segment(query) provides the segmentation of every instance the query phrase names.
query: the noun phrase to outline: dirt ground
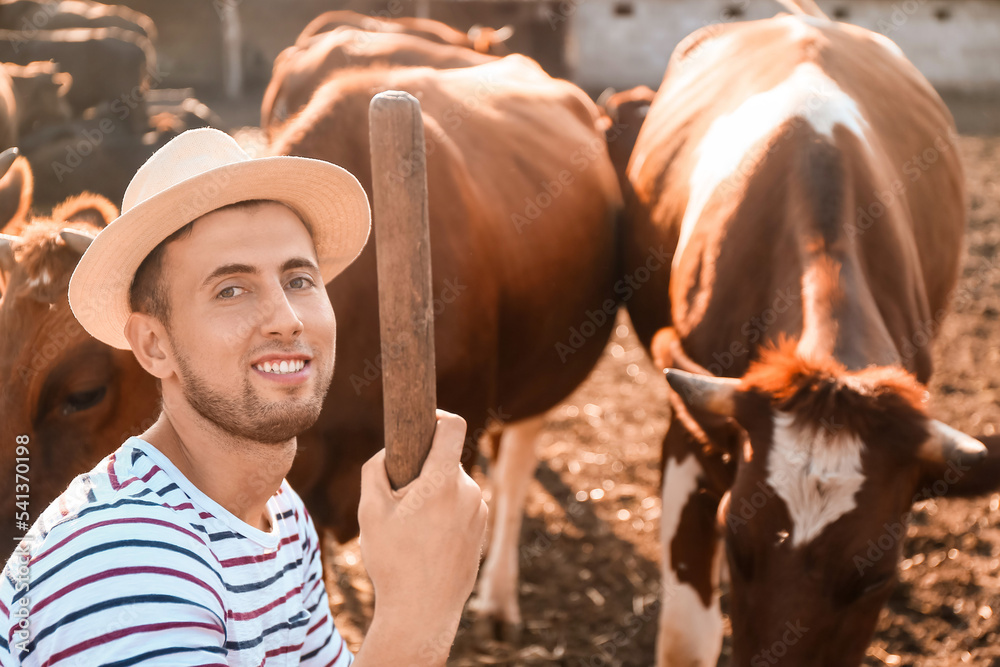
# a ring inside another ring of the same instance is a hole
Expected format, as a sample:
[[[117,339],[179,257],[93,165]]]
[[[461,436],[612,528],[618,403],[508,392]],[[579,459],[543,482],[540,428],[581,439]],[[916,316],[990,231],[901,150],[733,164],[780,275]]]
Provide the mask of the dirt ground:
[[[541,462],[529,496],[522,538],[520,599],[526,627],[518,645],[487,641],[475,629],[473,616],[466,612],[449,664],[456,666],[493,665],[651,666],[657,628],[656,605],[659,582],[659,450],[668,419],[664,380],[653,368],[623,314],[603,358],[586,383],[550,414],[541,447]],[[899,584],[882,616],[865,664],[921,667],[1000,666],[1000,493],[978,499],[925,501],[916,507],[904,549]],[[970,223],[963,276],[936,345],[936,374],[931,386],[935,416],[973,434],[991,433],[999,426],[1000,291],[1000,136],[964,136],[961,142],[970,193]],[[371,613],[372,593],[355,541],[339,547],[328,569],[329,589],[337,624],[356,650]],[[614,635],[624,628],[631,635],[626,643]],[[718,665],[729,665],[728,644]]]

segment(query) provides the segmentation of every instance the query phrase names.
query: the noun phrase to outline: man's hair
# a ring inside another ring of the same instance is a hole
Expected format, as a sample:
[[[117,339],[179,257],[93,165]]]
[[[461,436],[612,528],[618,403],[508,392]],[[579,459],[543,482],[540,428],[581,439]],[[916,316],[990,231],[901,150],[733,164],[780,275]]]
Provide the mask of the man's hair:
[[[170,311],[170,307],[167,288],[162,279],[163,258],[166,248],[169,244],[190,234],[196,220],[188,223],[164,239],[149,253],[138,267],[131,283],[129,295],[131,310],[151,315],[165,325],[167,325]],[[213,212],[227,210],[252,210],[271,201],[269,200],[246,200],[215,209]]]

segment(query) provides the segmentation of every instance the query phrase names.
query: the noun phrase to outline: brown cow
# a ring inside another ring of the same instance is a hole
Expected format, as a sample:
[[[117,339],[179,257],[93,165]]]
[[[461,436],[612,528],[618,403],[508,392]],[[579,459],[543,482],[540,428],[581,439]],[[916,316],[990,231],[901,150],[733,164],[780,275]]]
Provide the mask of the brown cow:
[[[0,236],[0,415],[0,437],[5,444],[0,450],[0,472],[9,482],[0,486],[0,510],[6,519],[0,524],[0,539],[7,545],[24,532],[10,518],[15,516],[14,443],[28,443],[30,507],[18,506],[17,514],[25,511],[33,518],[54,499],[75,475],[90,468],[126,437],[141,432],[154,418],[159,399],[154,380],[141,369],[130,351],[116,351],[90,337],[73,316],[67,300],[68,280],[81,255],[98,229],[118,215],[114,206],[102,197],[86,196],[67,201],[53,211],[51,219],[35,221],[25,229],[22,237]]]
[[[64,97],[72,81],[70,75],[58,72],[57,65],[49,62],[33,62],[23,66],[0,62],[0,139],[3,149],[18,145],[19,139],[40,126],[67,120],[72,114]]]
[[[20,31],[0,30],[0,61],[26,65],[31,62],[52,60],[58,64],[61,71],[70,73],[73,83],[66,96],[66,101],[78,116],[85,110],[106,103],[110,104],[113,112],[129,120],[134,130],[141,133],[146,127],[145,95],[156,72],[156,55],[151,42],[135,32],[116,28],[80,29],[34,31],[30,37]]]
[[[328,81],[274,142],[273,153],[325,159],[346,167],[372,192],[367,109],[373,93],[389,89],[409,91],[421,100],[426,130],[435,320],[438,403],[466,418],[471,434],[481,434],[490,418],[510,424],[504,429],[496,467],[493,541],[482,576],[478,606],[484,615],[515,626],[521,621],[517,598],[518,542],[525,495],[537,461],[534,446],[546,413],[582,382],[599,357],[612,328],[616,306],[614,283],[616,264],[613,221],[620,195],[593,104],[575,85],[548,77],[535,62],[518,55],[481,65],[452,71],[417,68],[349,72]],[[357,261],[327,287],[339,321],[337,367],[325,409],[315,427],[301,437],[292,481],[320,525],[331,526],[340,541],[355,536],[361,463],[383,446],[379,333],[374,244],[370,244]],[[469,440],[463,459],[467,466],[475,461],[476,437]]]
[[[71,74],[60,72],[56,63],[39,61],[22,66],[4,62],[3,69],[11,81],[15,101],[18,136],[23,137],[39,128],[47,125],[65,122],[71,118],[73,112],[66,100],[66,96],[72,84]]]
[[[893,581],[910,504],[941,478],[951,492],[983,490],[962,482],[985,452],[983,444],[930,418],[924,385],[931,374],[930,340],[957,279],[965,220],[963,181],[952,118],[937,94],[888,38],[854,26],[832,22],[814,8],[767,20],[707,27],[681,43],[674,55],[636,143],[627,174],[634,190],[626,262],[634,269],[645,247],[661,244],[673,254],[669,269],[654,276],[628,304],[638,334],[651,347],[656,364],[668,370],[674,416],[665,438],[662,510],[663,596],[656,664],[715,666],[724,634],[717,587],[723,556],[731,576],[732,664],[843,667],[860,664]],[[870,543],[881,545],[884,555],[867,558]]]
[[[156,40],[156,29],[151,19],[145,14],[121,5],[107,4],[83,0],[40,1],[34,0],[4,0],[0,5],[0,28],[21,31],[27,35],[39,30],[50,30],[80,28],[116,28],[130,30],[150,40]]]
[[[332,32],[322,33],[304,44],[286,48],[275,60],[272,77],[263,97],[261,112],[261,125],[272,137],[279,126],[304,107],[321,84],[335,72],[353,68],[426,66],[442,69],[472,66],[492,61],[495,57],[481,54],[466,47],[440,44],[409,34],[384,33],[350,29],[339,29]]]
[[[477,25],[464,33],[434,19],[410,17],[384,18],[360,14],[349,10],[335,10],[325,12],[314,19],[301,32],[296,41],[296,46],[303,46],[315,36],[344,27],[357,28],[365,31],[402,34],[407,34],[425,39],[436,43],[470,48],[480,52],[501,56],[510,53],[503,45],[513,32],[512,27],[506,26],[498,30]]]

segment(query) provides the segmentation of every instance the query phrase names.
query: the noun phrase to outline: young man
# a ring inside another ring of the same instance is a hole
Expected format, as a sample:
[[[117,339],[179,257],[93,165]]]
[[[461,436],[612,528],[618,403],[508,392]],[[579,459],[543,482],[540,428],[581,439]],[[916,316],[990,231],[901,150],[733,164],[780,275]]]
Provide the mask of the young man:
[[[290,665],[443,666],[477,572],[486,514],[480,490],[458,465],[466,427],[460,418],[440,411],[432,448],[420,478],[399,492],[391,489],[380,453],[364,466],[359,514],[362,554],[377,595],[374,620],[357,658],[352,657],[333,624],[323,583],[318,536],[300,499],[284,480],[296,453],[296,435],[317,420],[334,368],[335,319],[324,285],[358,256],[368,236],[370,214],[365,193],[351,174],[326,162],[293,157],[249,158],[227,134],[208,129],[186,132],[162,148],[137,173],[125,195],[122,215],[94,239],[72,277],[69,293],[73,312],[90,334],[114,347],[131,348],[143,367],[161,381],[162,411],[157,423],[81,476],[44,512],[6,566],[0,587],[0,665]]]

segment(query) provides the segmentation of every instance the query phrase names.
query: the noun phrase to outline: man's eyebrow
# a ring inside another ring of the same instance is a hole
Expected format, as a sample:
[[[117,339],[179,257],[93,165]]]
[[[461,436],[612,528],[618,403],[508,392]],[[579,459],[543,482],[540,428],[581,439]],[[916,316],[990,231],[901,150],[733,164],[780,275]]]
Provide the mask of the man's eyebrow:
[[[257,268],[253,266],[245,264],[232,263],[221,266],[217,268],[202,282],[202,288],[218,278],[225,276],[237,274],[258,274],[259,272]]]
[[[281,270],[283,272],[295,269],[304,268],[313,270],[318,272],[319,269],[315,262],[310,259],[303,257],[295,257],[288,260],[282,265]]]
[[[231,275],[242,274],[248,274],[255,275],[259,273],[258,268],[254,266],[245,264],[234,263],[221,266],[217,268],[203,281],[202,286],[204,287],[218,278]],[[319,271],[318,267],[315,262],[310,259],[303,257],[294,257],[284,262],[281,268],[282,273],[293,269],[304,268]]]

